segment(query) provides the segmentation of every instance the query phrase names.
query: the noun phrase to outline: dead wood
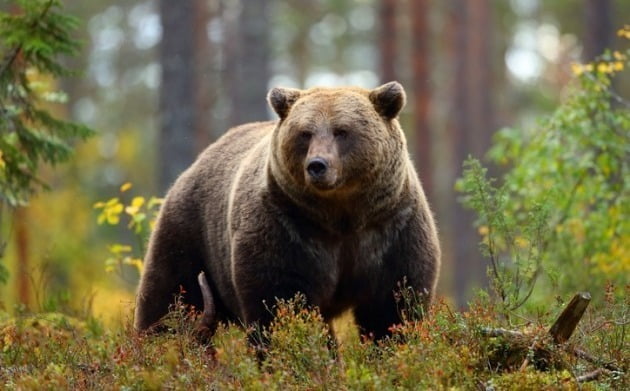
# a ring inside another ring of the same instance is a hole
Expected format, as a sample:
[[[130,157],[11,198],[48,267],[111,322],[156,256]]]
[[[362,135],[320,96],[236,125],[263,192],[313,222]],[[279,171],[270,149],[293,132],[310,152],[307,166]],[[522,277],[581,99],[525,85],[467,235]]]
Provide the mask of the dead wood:
[[[586,292],[581,292],[576,294],[557,319],[549,331],[555,343],[560,344],[566,342],[571,336],[589,304],[591,299],[590,293]]]
[[[579,383],[587,382],[592,381],[599,379],[602,375],[607,375],[609,371],[603,368],[599,368],[595,370],[587,373],[580,376],[576,377],[576,381]]]
[[[580,349],[565,343],[571,337],[590,302],[592,296],[587,291],[576,294],[558,317],[548,332],[552,339],[553,343],[563,350],[581,359],[599,367],[592,371],[577,377],[577,382],[586,382],[595,380],[612,372],[623,373],[621,369],[612,363],[605,362]],[[488,337],[504,337],[509,345],[503,357],[505,368],[518,368],[523,371],[531,362],[527,352],[533,352],[532,360],[536,363],[537,369],[546,369],[552,354],[551,350],[544,348],[544,344],[537,340],[537,336],[502,328],[482,328],[481,334]],[[523,360],[520,366],[514,366],[514,362],[519,356]]]

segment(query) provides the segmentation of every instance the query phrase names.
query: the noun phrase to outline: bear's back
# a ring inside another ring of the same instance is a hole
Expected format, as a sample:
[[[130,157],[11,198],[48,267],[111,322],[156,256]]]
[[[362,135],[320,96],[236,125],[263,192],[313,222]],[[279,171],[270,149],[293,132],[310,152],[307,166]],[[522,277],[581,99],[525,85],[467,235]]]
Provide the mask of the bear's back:
[[[194,163],[178,180],[174,187],[178,186],[180,181],[192,197],[203,200],[202,204],[208,205],[207,197],[216,196],[216,202],[225,197],[229,191],[229,185],[232,181],[246,155],[252,151],[255,146],[268,139],[275,126],[275,121],[251,123],[232,128],[202,152]]]
[[[186,236],[192,238],[198,237],[201,239],[190,241],[205,247],[198,249],[205,259],[205,264],[212,269],[210,275],[213,283],[219,286],[219,292],[228,293],[221,297],[229,307],[237,304],[231,302],[235,295],[231,286],[225,282],[230,281],[229,259],[230,253],[227,235],[228,229],[227,213],[231,188],[241,167],[249,154],[259,154],[258,149],[267,147],[276,122],[271,121],[245,124],[231,129],[203,151],[192,166],[181,175],[167,194],[167,206],[178,210],[180,229],[190,232]],[[264,164],[264,157],[260,156],[260,164]]]

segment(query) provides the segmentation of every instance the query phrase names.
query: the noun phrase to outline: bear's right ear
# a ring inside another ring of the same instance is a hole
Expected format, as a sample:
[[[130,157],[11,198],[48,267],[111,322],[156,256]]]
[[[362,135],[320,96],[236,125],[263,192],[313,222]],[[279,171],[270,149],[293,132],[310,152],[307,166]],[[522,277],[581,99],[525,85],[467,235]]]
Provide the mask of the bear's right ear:
[[[281,120],[285,119],[290,109],[300,96],[301,95],[301,91],[297,89],[289,88],[283,88],[277,87],[272,89],[268,94],[267,99],[270,105],[278,115]]]

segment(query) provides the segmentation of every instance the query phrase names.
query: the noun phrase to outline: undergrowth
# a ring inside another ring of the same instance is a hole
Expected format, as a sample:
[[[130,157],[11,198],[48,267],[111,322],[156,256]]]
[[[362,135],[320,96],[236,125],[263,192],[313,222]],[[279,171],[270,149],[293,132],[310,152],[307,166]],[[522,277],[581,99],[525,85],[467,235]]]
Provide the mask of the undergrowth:
[[[628,363],[627,313],[628,302],[619,302],[612,296],[594,313],[588,313],[569,343],[578,345],[605,363],[614,362],[623,372],[608,372],[595,381],[578,383],[579,376],[595,369],[597,365],[582,361],[550,342],[547,332],[548,327],[562,309],[559,305],[533,319],[524,319],[520,329],[525,353],[515,354],[515,343],[501,337],[488,337],[484,330],[506,326],[491,302],[479,297],[466,312],[453,311],[444,301],[436,303],[422,321],[408,320],[392,329],[392,337],[378,342],[360,338],[357,333],[347,333],[335,344],[327,325],[317,310],[306,306],[301,296],[292,300],[279,302],[274,308],[276,318],[268,330],[262,330],[268,345],[262,356],[249,342],[248,334],[253,330],[230,324],[220,325],[210,345],[200,343],[194,334],[195,314],[182,306],[176,307],[166,322],[171,332],[146,336],[135,333],[130,322],[115,329],[105,329],[95,320],[81,320],[57,313],[29,314],[0,318],[0,388],[13,389],[207,389],[306,389],[317,390],[340,389],[532,389],[626,389],[630,386],[627,375]],[[533,359],[528,366],[522,364],[536,348],[548,352],[544,364]]]

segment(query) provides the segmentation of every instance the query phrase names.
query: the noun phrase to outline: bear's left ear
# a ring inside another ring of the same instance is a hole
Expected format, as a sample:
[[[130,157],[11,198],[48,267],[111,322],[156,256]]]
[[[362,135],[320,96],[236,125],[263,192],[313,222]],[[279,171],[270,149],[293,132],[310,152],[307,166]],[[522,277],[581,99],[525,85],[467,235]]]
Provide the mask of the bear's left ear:
[[[270,90],[268,94],[267,99],[270,105],[276,113],[277,113],[281,120],[285,119],[288,114],[290,109],[300,96],[301,95],[301,91],[297,89],[289,88],[283,88],[277,87]]]
[[[392,119],[396,117],[405,105],[406,101],[406,96],[403,88],[400,83],[393,81],[378,87],[370,92],[369,97],[370,100],[373,104],[377,112],[382,116],[388,119]]]

